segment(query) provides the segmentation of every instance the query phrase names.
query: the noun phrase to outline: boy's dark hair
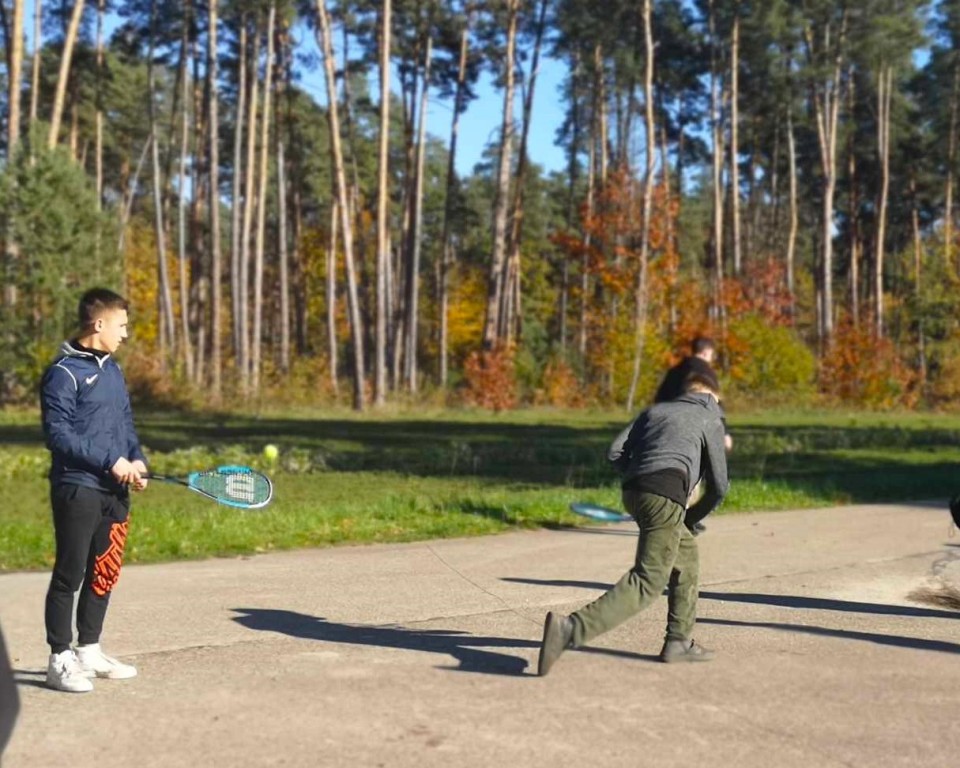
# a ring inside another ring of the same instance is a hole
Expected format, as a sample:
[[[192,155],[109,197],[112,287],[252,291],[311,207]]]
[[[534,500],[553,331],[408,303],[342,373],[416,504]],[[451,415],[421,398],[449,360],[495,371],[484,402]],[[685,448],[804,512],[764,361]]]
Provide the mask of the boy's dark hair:
[[[118,294],[106,288],[94,288],[85,292],[81,297],[78,308],[78,319],[80,328],[85,329],[92,325],[106,310],[128,310],[128,303],[126,299]]]
[[[708,350],[712,350],[716,351],[716,345],[712,338],[700,336],[694,339],[691,346],[693,355],[698,355],[703,352]]]

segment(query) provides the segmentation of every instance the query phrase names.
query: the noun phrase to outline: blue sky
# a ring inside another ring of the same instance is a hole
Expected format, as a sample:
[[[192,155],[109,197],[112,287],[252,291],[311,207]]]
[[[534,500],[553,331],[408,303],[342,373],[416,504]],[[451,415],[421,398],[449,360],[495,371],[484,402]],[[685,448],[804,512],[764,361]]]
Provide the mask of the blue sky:
[[[556,131],[565,118],[565,109],[558,91],[566,74],[566,64],[542,55],[535,93],[528,152],[532,161],[548,171],[565,169],[566,161],[562,149],[554,144]],[[457,171],[461,176],[470,174],[475,166],[482,158],[485,148],[497,138],[503,109],[503,93],[495,87],[493,74],[485,68],[475,89],[477,98],[472,101],[461,118],[457,154]],[[427,125],[428,133],[448,143],[452,114],[452,99],[442,101],[434,90],[429,97]],[[318,67],[316,71],[303,73],[301,85],[320,104],[326,104],[326,90],[322,70]],[[301,49],[318,54],[315,38],[312,31],[301,26]],[[334,55],[338,62],[342,60],[340,34],[335,34]],[[514,114],[518,122],[522,113],[521,93],[517,90]],[[374,92],[378,89],[378,75],[373,71],[371,81]],[[392,76],[393,91],[397,92],[398,77],[395,70]]]
[[[562,62],[543,56],[537,82],[528,149],[530,159],[548,171],[565,169],[566,163],[562,150],[554,144],[556,131],[564,118],[564,108],[559,91],[567,69]],[[485,69],[476,88],[477,97],[461,117],[457,162],[457,172],[462,175],[468,175],[482,158],[485,148],[497,137],[502,113],[503,94],[494,87],[492,74]],[[448,139],[452,114],[452,101],[441,100],[434,92],[429,102],[427,129],[429,133],[446,143]],[[322,70],[319,66],[314,72],[304,72],[303,88],[320,104],[326,103]],[[300,50],[314,54],[318,53],[313,31],[299,24]],[[25,33],[28,52],[33,52],[33,26],[34,2],[29,2],[25,8]],[[116,15],[108,15],[105,25],[106,36],[110,36],[119,24]],[[515,115],[519,121],[522,108],[520,93],[518,88]],[[340,52],[335,44],[335,55],[339,62]],[[339,45],[341,35],[335,34],[335,42]]]
[[[566,73],[565,64],[553,59],[543,57],[536,85],[528,145],[528,152],[532,161],[544,167],[547,172],[565,169],[566,163],[563,150],[555,145],[556,130],[564,120],[566,110],[558,92]],[[494,87],[492,74],[485,71],[477,88],[477,98],[471,103],[461,119],[456,166],[460,175],[469,174],[482,157],[485,147],[497,138],[503,109],[503,93]],[[428,109],[428,132],[447,141],[452,117],[452,104],[433,98]],[[522,103],[518,92],[515,113],[516,118],[521,117]]]

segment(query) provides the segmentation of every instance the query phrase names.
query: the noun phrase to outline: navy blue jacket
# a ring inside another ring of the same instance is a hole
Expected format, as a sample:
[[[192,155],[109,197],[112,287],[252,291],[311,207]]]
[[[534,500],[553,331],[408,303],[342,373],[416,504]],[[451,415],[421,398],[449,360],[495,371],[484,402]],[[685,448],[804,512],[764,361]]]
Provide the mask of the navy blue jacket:
[[[145,461],[135,429],[125,379],[119,366],[110,354],[100,356],[77,348],[70,342],[63,342],[59,356],[45,371],[41,384],[41,401],[42,421],[46,444],[53,456],[49,478],[52,484],[79,485],[115,493],[126,491],[114,479],[109,471],[119,458]]]

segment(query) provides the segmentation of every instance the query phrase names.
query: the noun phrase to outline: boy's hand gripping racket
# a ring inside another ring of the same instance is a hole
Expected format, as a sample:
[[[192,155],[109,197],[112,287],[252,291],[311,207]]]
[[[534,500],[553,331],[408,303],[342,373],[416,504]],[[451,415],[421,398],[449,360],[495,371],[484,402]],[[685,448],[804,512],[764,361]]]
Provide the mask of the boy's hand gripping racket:
[[[246,466],[222,466],[210,470],[193,472],[184,477],[155,474],[148,474],[148,479],[174,483],[185,486],[191,490],[225,505],[246,509],[262,508],[271,502],[273,491],[272,483],[267,476]]]

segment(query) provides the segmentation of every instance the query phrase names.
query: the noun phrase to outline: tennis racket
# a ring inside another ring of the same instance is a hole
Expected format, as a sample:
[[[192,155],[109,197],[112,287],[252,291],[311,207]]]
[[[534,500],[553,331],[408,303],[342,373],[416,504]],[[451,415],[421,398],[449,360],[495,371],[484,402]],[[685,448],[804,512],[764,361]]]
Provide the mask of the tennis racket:
[[[222,504],[238,508],[249,509],[263,508],[270,503],[273,493],[272,483],[267,476],[246,466],[221,466],[210,470],[193,472],[183,477],[157,474],[149,474],[147,478],[182,485],[193,491]]]
[[[570,510],[577,514],[597,520],[605,522],[624,522],[631,521],[633,518],[629,515],[618,512],[617,510],[588,502],[575,502],[570,504]]]

